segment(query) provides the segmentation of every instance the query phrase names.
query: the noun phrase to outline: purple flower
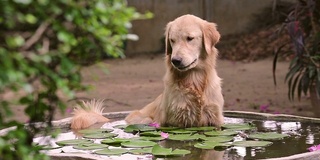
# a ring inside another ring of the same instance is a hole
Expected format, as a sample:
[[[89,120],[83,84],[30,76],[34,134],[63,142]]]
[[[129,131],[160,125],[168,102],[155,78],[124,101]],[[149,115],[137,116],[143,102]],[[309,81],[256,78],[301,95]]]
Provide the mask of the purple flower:
[[[278,111],[274,111],[273,115],[274,114],[280,114],[280,112]]]
[[[71,108],[67,108],[66,111],[66,113],[70,113],[74,110]]]
[[[167,139],[169,136],[169,134],[164,132],[162,132],[160,133],[161,137]]]
[[[154,123],[150,123],[149,126],[153,127],[158,128],[160,127],[159,123],[153,122]]]
[[[269,105],[268,104],[266,105],[260,105],[260,111],[265,112],[268,110]]]
[[[308,148],[309,151],[311,152],[315,151],[320,150],[320,144],[316,145],[315,145]]]

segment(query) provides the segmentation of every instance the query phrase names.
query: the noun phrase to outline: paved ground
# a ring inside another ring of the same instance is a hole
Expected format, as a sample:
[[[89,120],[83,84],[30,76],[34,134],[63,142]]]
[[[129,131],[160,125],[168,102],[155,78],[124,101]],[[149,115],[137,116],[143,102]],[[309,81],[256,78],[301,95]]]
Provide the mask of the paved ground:
[[[165,71],[162,55],[154,55],[150,56],[141,56],[124,59],[107,60],[100,64],[88,67],[83,70],[84,83],[92,85],[92,89],[90,91],[76,94],[81,98],[96,99],[106,99],[106,103],[105,112],[125,111],[138,109],[144,106],[158,96],[162,92],[163,88],[162,78]],[[277,68],[277,75],[278,85],[274,87],[272,75],[272,59],[266,59],[255,62],[245,63],[226,60],[218,60],[218,74],[223,80],[223,91],[225,98],[225,110],[235,110],[277,113],[282,113],[306,116],[313,116],[313,114],[308,96],[303,97],[301,102],[290,102],[287,97],[287,86],[284,82],[284,78],[288,68],[289,62],[279,62]],[[16,114],[14,118],[23,121],[27,121],[27,117],[23,113],[23,108],[15,107],[13,109]],[[69,107],[65,114],[57,113],[54,119],[59,119],[71,116],[71,111],[74,103],[69,103]],[[101,66],[106,66],[108,70],[107,75],[104,71]]]

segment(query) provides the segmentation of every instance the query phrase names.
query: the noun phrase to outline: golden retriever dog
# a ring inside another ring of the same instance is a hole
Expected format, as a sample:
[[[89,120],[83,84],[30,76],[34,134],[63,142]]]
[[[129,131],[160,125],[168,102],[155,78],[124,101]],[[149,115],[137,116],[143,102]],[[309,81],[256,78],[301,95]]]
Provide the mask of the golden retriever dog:
[[[221,79],[218,77],[216,69],[216,60],[218,52],[214,45],[219,41],[220,35],[216,28],[216,24],[208,22],[192,15],[184,15],[168,23],[166,27],[165,36],[166,53],[165,57],[166,71],[164,78],[164,92],[152,102],[140,110],[131,112],[125,119],[129,124],[138,123],[147,123],[156,122],[163,126],[191,127],[198,126],[215,126],[220,127],[223,123],[223,110],[224,100],[221,91]]]

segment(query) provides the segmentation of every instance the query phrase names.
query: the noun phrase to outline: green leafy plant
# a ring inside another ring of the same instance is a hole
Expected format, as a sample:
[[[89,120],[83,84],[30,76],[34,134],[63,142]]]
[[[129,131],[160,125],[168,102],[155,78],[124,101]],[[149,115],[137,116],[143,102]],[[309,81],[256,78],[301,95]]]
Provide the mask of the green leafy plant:
[[[156,142],[144,140],[133,140],[131,141],[123,142],[122,141],[121,146],[126,147],[136,148],[140,148],[151,147],[157,144]]]
[[[269,132],[267,133],[260,133],[250,134],[248,138],[253,139],[268,140],[277,140],[282,139],[289,136],[289,135],[284,133],[282,134]]]
[[[84,134],[83,137],[85,138],[98,139],[102,139],[111,137],[115,137],[118,135],[114,133],[90,133],[88,134]]]
[[[291,41],[285,42],[279,47],[275,51],[275,55],[273,65],[274,81],[276,85],[275,75],[276,65],[277,60],[280,53],[286,54],[293,55],[289,69],[287,74],[285,80],[288,84],[288,96],[290,100],[294,99],[296,93],[298,98],[301,98],[302,93],[306,94],[310,91],[315,91],[319,100],[320,98],[320,40],[320,2],[316,0],[298,0],[294,5],[292,11],[288,14],[287,18],[279,32],[283,31],[283,28],[286,28],[286,32],[290,37]],[[292,52],[288,53],[281,50],[285,45],[291,45],[292,49]]]
[[[152,152],[152,147],[148,147],[146,148],[136,149],[132,149],[131,148],[130,153],[138,155],[145,154],[151,154]]]
[[[110,149],[106,148],[108,149],[98,150],[94,152],[95,154],[104,155],[109,155],[107,156],[116,155],[120,155],[128,152],[129,150],[121,148],[117,149],[119,148],[111,149]]]
[[[73,139],[69,140],[66,140],[58,141],[55,143],[61,146],[75,145],[84,144],[92,144],[93,142],[92,140],[84,139]]]
[[[235,141],[237,142],[233,142],[232,145],[236,146],[245,147],[263,147],[268,146],[272,144],[272,142],[266,141]]]
[[[231,146],[231,144],[223,143],[221,143],[213,141],[205,141],[203,142],[197,143],[193,146],[196,148],[203,149],[215,149],[217,147],[223,147],[227,148],[227,147]]]
[[[157,145],[153,146],[152,150],[152,154],[156,156],[176,156],[190,154],[191,152],[191,151],[183,149],[177,149],[173,150],[172,148],[166,148],[160,146],[160,145]]]
[[[5,0],[0,2],[0,122],[0,129],[11,127],[17,127],[13,130],[9,131],[5,134],[0,136],[0,159],[23,159],[27,160],[40,159],[49,159],[44,154],[40,154],[41,147],[32,144],[32,140],[35,135],[41,131],[36,123],[42,123],[47,126],[45,133],[52,132],[51,123],[54,114],[59,111],[63,113],[66,107],[64,101],[68,98],[74,97],[75,92],[86,89],[86,87],[81,82],[80,68],[84,65],[93,64],[105,57],[124,57],[123,51],[125,41],[127,40],[128,30],[131,25],[130,21],[139,18],[147,18],[152,15],[149,13],[142,15],[136,12],[134,8],[128,7],[125,0],[56,0],[52,1],[48,0]],[[25,126],[22,122],[10,119],[13,114],[11,107],[25,107],[25,113],[29,118],[29,125]]]
[[[103,144],[114,145],[118,145],[122,143],[122,142],[126,142],[130,140],[129,139],[119,138],[108,138],[110,139],[105,139],[100,142]]]
[[[92,144],[79,144],[73,147],[74,149],[85,150],[90,150],[99,149],[108,148],[108,145],[104,144],[90,143]]]

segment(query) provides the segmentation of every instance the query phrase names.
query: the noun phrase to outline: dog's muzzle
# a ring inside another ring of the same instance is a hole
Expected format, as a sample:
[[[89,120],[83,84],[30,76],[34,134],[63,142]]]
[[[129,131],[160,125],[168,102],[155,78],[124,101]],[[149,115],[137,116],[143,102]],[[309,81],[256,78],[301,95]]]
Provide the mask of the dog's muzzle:
[[[198,60],[196,58],[194,61],[187,65],[183,65],[182,60],[182,58],[172,58],[171,61],[172,65],[179,70],[183,70],[182,71],[188,68],[192,65]]]

